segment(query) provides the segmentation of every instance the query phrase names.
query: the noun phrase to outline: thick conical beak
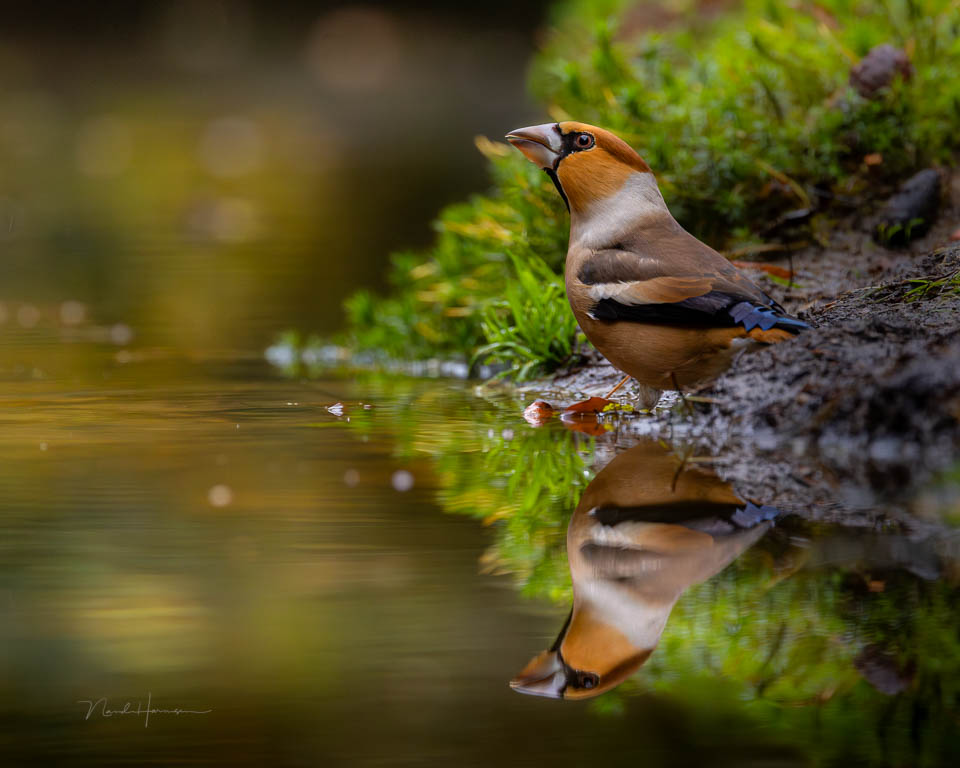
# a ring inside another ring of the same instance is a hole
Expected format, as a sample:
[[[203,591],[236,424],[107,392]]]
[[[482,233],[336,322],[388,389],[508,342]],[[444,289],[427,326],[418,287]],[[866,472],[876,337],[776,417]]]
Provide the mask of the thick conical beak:
[[[553,123],[522,128],[512,131],[506,135],[506,139],[521,152],[532,162],[545,169],[553,169],[561,149],[561,134],[557,124]]]
[[[511,688],[521,693],[561,699],[566,681],[566,673],[557,651],[544,651],[534,658],[510,683]]]

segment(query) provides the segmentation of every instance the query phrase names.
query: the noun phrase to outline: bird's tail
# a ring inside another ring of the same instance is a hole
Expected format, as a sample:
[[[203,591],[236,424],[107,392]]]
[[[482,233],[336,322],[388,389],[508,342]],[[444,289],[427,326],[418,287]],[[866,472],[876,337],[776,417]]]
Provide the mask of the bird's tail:
[[[745,507],[736,511],[731,519],[733,523],[742,528],[751,528],[762,522],[771,521],[782,513],[775,507],[767,505],[758,506],[747,500]]]
[[[792,334],[797,334],[804,330],[809,329],[809,325],[803,321],[780,312],[773,308],[760,306],[750,302],[741,302],[731,307],[729,311],[735,322],[743,325],[748,332],[759,327],[763,332],[777,327]]]

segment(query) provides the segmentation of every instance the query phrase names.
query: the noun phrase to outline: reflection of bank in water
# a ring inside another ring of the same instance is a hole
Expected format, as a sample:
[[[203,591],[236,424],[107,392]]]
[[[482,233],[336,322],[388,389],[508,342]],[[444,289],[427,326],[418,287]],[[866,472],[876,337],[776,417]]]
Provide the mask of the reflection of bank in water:
[[[849,691],[861,678],[882,693],[891,688],[889,681],[878,680],[876,669],[902,686],[908,671],[917,664],[910,634],[924,633],[927,619],[887,613],[906,598],[935,612],[936,594],[951,594],[951,573],[956,571],[955,537],[941,529],[908,535],[891,522],[880,528],[852,516],[849,526],[813,522],[814,514],[778,516],[776,527],[748,572],[719,577],[677,605],[682,592],[717,575],[769,531],[776,510],[744,501],[702,464],[691,466],[656,443],[644,442],[613,459],[585,490],[567,529],[567,548],[574,598],[571,614],[552,647],[534,658],[510,685],[520,692],[559,698],[588,698],[618,686],[645,663],[657,646],[672,610],[683,642],[664,651],[650,682],[655,684],[663,668],[687,667],[692,680],[707,662],[713,676],[726,670],[747,697],[769,695],[796,703]],[[893,615],[902,629],[916,619],[913,630],[894,636],[886,632]],[[742,658],[743,642],[764,651],[755,658]]]
[[[567,547],[574,597],[572,612],[553,646],[533,659],[510,685],[522,693],[571,699],[591,697],[617,686],[644,663],[656,647],[672,608],[686,588],[714,576],[765,534],[776,511],[769,507],[759,508],[738,498],[726,483],[698,467],[686,466],[656,443],[642,443],[613,459],[586,489],[568,526]]]

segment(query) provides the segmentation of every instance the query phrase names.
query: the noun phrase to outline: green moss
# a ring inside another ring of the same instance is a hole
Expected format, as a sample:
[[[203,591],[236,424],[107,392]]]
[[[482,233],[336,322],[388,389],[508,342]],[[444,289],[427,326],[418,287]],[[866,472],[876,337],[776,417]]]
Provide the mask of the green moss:
[[[697,233],[720,238],[736,226],[756,230],[787,207],[807,207],[814,185],[829,192],[855,188],[869,177],[862,158],[871,153],[883,154],[883,165],[870,172],[869,179],[894,178],[930,161],[945,160],[955,147],[960,87],[949,74],[958,66],[958,10],[945,0],[872,2],[832,0],[804,10],[769,0],[744,3],[741,11],[724,16],[704,29],[696,22],[697,4],[691,4],[689,24],[679,19],[660,33],[649,33],[635,7],[593,21],[593,36],[571,55],[576,35],[558,33],[534,66],[533,81],[536,92],[564,113],[613,129],[637,147],[658,174],[669,203],[682,222]],[[847,84],[851,64],[881,42],[911,50],[915,76],[907,83],[898,81],[872,101],[858,96]],[[583,28],[584,21],[567,16],[561,28]],[[633,32],[622,24],[623,18],[633,19]]]
[[[912,301],[948,295],[955,295],[960,294],[960,270],[948,276],[938,279],[918,278],[907,280],[913,287],[905,294],[906,301]]]
[[[871,193],[929,163],[948,162],[960,141],[960,77],[960,10],[952,0],[827,0],[810,6],[770,0],[749,0],[712,19],[703,19],[699,2],[671,3],[668,11],[638,2],[569,0],[553,8],[551,30],[530,71],[531,91],[555,120],[569,117],[613,129],[638,149],[655,170],[669,206],[683,225],[716,246],[760,240],[769,224],[789,210],[816,206],[824,210],[837,195],[866,204]],[[575,327],[560,297],[560,272],[566,247],[567,214],[548,179],[505,145],[482,140],[477,143],[489,159],[494,184],[489,193],[440,212],[435,245],[425,253],[402,253],[393,257],[393,293],[384,299],[362,291],[346,302],[349,330],[341,341],[352,348],[390,357],[488,359],[507,364],[519,379],[560,365],[573,350]],[[850,67],[873,46],[887,42],[908,51],[915,74],[909,81],[897,80],[870,100],[859,96],[848,84]],[[882,163],[866,165],[865,156],[882,154]]]

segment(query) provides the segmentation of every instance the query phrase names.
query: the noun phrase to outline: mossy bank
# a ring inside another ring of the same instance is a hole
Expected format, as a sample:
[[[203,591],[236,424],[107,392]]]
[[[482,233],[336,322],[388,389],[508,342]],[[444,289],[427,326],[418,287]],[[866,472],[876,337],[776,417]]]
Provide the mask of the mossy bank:
[[[634,145],[654,169],[671,210],[688,230],[737,258],[770,257],[782,263],[764,279],[779,298],[786,290],[786,254],[805,244],[825,243],[850,214],[872,215],[899,182],[921,168],[950,165],[960,141],[960,7],[948,0],[830,0],[810,6],[755,0],[739,4],[690,2],[663,4],[608,0],[601,2],[560,2],[546,21],[542,47],[529,68],[530,91],[554,120],[569,117],[610,128]],[[372,362],[439,359],[475,366],[488,362],[519,382],[570,364],[578,348],[578,330],[564,302],[560,273],[566,249],[567,212],[548,179],[501,142],[479,137],[476,146],[490,160],[491,190],[440,212],[434,245],[426,251],[394,254],[390,273],[391,291],[383,297],[363,291],[346,300],[346,330],[335,339],[306,339],[302,331],[288,337],[292,347],[309,350],[333,343]],[[897,237],[929,223],[910,220],[885,230]],[[882,56],[865,59],[879,45],[895,51],[885,71]]]

